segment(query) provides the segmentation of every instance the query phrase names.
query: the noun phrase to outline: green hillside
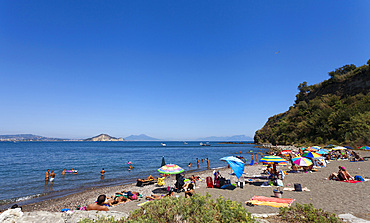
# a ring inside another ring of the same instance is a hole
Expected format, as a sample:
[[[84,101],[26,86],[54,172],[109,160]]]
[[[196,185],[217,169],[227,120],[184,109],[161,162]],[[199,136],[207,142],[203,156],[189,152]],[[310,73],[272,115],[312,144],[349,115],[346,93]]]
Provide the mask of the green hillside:
[[[357,67],[352,64],[341,67],[329,73],[330,78],[318,84],[307,86],[306,82],[301,83],[298,87],[299,92],[296,96],[296,102],[286,112],[270,117],[264,127],[256,132],[254,137],[255,143],[267,143],[287,145],[294,144],[345,144],[354,146],[368,144],[370,144],[370,59],[365,66]]]

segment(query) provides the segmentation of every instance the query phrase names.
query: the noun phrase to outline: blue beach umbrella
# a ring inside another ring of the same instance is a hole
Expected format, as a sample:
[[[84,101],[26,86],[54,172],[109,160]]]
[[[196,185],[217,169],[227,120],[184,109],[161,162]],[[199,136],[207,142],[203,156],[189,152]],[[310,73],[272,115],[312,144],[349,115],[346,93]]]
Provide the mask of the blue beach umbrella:
[[[237,158],[232,156],[227,156],[229,157],[224,157],[219,160],[225,161],[229,164],[231,168],[239,180],[244,171],[244,167],[245,165],[243,161]]]
[[[322,149],[320,150],[316,153],[323,155],[330,153],[329,152],[329,151],[325,149]]]

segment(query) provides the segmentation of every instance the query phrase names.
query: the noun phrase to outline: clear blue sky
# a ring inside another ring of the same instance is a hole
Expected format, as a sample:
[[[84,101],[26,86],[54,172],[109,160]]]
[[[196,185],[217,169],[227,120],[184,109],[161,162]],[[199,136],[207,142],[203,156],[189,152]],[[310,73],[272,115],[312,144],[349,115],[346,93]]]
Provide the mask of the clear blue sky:
[[[191,139],[207,136],[227,136],[243,134],[253,137],[256,130],[260,129],[270,116],[286,111],[294,102],[298,84],[306,80],[309,85],[328,79],[328,72],[347,64],[364,65],[370,57],[370,1],[198,1],[64,1],[17,1],[5,0],[0,2],[0,134],[30,133],[44,136],[77,138],[88,137],[103,133],[118,137],[144,133],[150,136],[163,139]]]

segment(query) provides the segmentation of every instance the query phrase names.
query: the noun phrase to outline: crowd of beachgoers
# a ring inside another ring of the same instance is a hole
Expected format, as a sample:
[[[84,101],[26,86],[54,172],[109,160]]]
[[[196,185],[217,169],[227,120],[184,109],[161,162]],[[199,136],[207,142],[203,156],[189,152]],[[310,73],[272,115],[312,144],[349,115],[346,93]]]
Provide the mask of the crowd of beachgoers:
[[[282,199],[289,200],[283,206],[295,205],[293,203],[307,204],[312,203],[315,208],[319,208],[335,214],[351,214],[360,218],[370,220],[370,202],[368,181],[370,177],[368,160],[370,152],[366,150],[353,150],[343,147],[334,147],[328,148],[311,147],[295,150],[283,150],[278,153],[266,154],[262,159],[251,162],[240,157],[245,163],[244,171],[240,178],[237,178],[232,168],[227,167],[197,172],[174,174],[153,174],[144,179],[138,179],[135,184],[90,189],[80,193],[28,205],[21,207],[14,206],[8,211],[17,210],[22,213],[18,215],[19,222],[26,222],[32,219],[37,219],[42,215],[44,219],[61,219],[68,223],[85,218],[96,218],[96,215],[111,215],[118,218],[128,216],[129,212],[139,208],[147,203],[169,196],[176,197],[182,196],[190,197],[194,194],[204,195],[209,194],[214,198],[222,197],[243,203],[248,212],[256,214],[277,213],[279,209],[275,199]],[[273,161],[273,157],[279,157],[281,161]],[[2,216],[7,211],[3,211]]]

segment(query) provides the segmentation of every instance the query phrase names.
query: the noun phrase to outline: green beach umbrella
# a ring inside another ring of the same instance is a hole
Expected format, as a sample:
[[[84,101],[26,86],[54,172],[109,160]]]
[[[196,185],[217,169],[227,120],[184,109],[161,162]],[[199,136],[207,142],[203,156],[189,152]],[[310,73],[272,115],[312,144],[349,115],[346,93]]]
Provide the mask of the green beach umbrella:
[[[183,169],[177,165],[175,164],[169,164],[165,165],[158,169],[159,172],[163,174],[178,174],[185,171],[183,170],[185,169]]]

